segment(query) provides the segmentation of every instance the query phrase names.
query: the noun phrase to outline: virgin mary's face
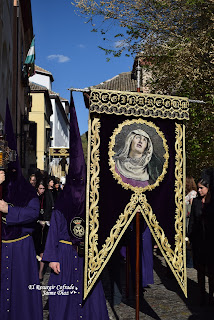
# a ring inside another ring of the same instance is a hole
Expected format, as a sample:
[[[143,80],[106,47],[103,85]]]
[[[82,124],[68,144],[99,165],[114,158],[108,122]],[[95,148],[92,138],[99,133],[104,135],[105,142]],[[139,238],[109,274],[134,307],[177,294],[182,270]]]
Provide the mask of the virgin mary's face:
[[[133,139],[131,145],[130,151],[130,155],[129,155],[131,158],[133,153],[140,155],[138,156],[142,156],[142,155],[147,147],[148,143],[147,138],[141,135],[137,134],[136,134]]]

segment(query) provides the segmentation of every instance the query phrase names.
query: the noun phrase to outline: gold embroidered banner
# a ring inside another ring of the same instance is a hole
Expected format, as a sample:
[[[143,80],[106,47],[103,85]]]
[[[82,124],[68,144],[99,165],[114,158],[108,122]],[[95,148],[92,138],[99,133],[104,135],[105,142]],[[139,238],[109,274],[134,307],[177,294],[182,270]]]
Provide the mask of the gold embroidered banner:
[[[188,99],[175,97],[181,106],[175,112],[174,97],[162,96],[162,103],[161,112],[158,112],[157,100],[147,115],[143,115],[143,108],[148,107],[144,105],[137,118],[135,108],[129,104],[131,95],[135,97],[135,101],[139,101],[144,95],[144,103],[149,95],[134,93],[93,90],[90,95],[89,107],[90,113],[88,135],[88,159],[86,217],[86,243],[84,285],[84,300],[93,287],[132,220],[137,212],[141,213],[162,253],[184,293],[187,297],[186,259],[185,244],[185,209],[184,205],[185,189],[185,128],[183,124],[174,118],[188,117]],[[171,110],[167,113],[164,109],[164,101],[169,101]]]

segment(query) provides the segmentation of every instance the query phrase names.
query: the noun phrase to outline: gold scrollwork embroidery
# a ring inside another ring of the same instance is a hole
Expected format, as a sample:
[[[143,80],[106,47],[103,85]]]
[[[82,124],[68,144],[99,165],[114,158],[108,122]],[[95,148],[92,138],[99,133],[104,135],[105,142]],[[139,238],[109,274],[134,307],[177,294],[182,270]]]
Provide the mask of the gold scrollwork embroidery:
[[[149,117],[167,119],[176,119],[180,120],[189,119],[189,102],[188,98],[172,96],[161,95],[119,91],[98,89],[92,89],[90,95],[90,112],[103,113],[109,114],[124,115],[128,116],[132,115],[138,117]]]

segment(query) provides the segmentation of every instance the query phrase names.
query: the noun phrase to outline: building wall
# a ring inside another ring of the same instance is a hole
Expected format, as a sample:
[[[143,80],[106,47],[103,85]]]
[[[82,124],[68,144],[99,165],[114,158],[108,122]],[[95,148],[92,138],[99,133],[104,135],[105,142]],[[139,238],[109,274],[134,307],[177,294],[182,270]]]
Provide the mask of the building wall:
[[[6,104],[7,98],[9,103],[10,108],[12,104],[12,79],[13,67],[12,63],[13,53],[13,0],[5,0],[0,2],[0,120],[4,121],[5,117],[5,110]]]
[[[68,101],[64,102],[66,101],[61,101],[62,104],[65,111],[67,117],[69,117],[69,105]]]
[[[47,121],[44,124],[44,130],[42,131],[38,124],[37,131],[37,140],[40,139],[39,136],[42,133],[44,136],[44,140],[43,140],[45,144],[44,149],[37,142],[37,167],[42,170],[45,170],[53,174],[53,167],[56,168],[58,173],[59,166],[58,163],[60,159],[52,159],[49,155],[49,147],[69,147],[69,129],[68,122],[65,118],[66,111],[68,114],[68,103],[64,102],[62,103],[58,95],[52,92],[51,87],[52,85],[51,78],[47,73],[41,74],[37,73],[33,76],[29,78],[30,81],[35,83],[48,89],[53,112],[50,116],[50,108],[48,105],[44,105],[47,111],[44,111],[45,117],[43,121]],[[32,103],[32,111],[41,112],[41,104],[39,108],[39,103],[34,99]],[[34,122],[41,121],[40,119],[34,117]],[[49,145],[50,140],[48,134],[52,137],[51,145]],[[39,93],[34,93],[37,95]],[[48,122],[50,118],[50,123]],[[50,128],[52,130],[47,130]],[[49,160],[51,161],[49,164]]]
[[[30,145],[28,141],[27,133],[23,131],[24,127],[24,116],[27,120],[30,107],[29,90],[28,79],[23,80],[23,73],[22,73],[24,61],[25,61],[31,42],[33,38],[33,30],[31,8],[31,0],[20,0],[18,1],[14,0],[13,15],[13,69],[12,106],[11,110],[13,119],[14,131],[17,138],[17,148],[19,159],[22,169],[23,174],[27,179],[29,168],[29,153],[31,152]]]
[[[46,87],[49,90],[51,90],[52,86],[52,82],[51,81],[50,76],[46,75],[42,75],[42,74],[37,73],[28,79],[30,80],[30,81],[41,85]]]
[[[29,49],[33,36],[33,28],[30,23],[27,30],[24,24],[27,19],[31,20],[31,11],[22,11],[21,5],[21,1],[13,1],[18,3],[13,7],[13,86],[12,90],[13,94],[12,107],[12,113],[15,119],[15,123],[14,130],[15,128],[15,133],[19,135],[21,133],[22,121],[22,117],[25,113],[28,117],[29,102],[27,102],[27,98],[29,89],[28,84],[24,84],[22,80],[22,73],[23,65]],[[26,7],[29,7],[30,0],[25,0]],[[17,141],[19,151],[20,138]]]
[[[53,139],[51,143],[51,146],[54,147],[69,147],[69,138],[68,134],[69,134],[68,130],[68,126],[64,119],[63,114],[62,116],[61,108],[59,105],[60,101],[56,99],[51,98],[51,100],[53,111],[53,115],[51,116],[52,128]]]
[[[46,131],[45,124],[45,111],[44,113],[45,107],[45,100],[44,93],[33,93],[31,94],[32,98],[32,106],[31,111],[29,114],[29,120],[37,123],[37,143],[36,147],[37,153],[36,151],[37,161],[37,167],[41,170],[46,170],[45,165],[45,157],[44,157],[46,150],[46,144],[45,146],[46,141],[45,136],[46,136],[45,131]]]
[[[152,76],[151,72],[148,71],[142,68],[142,83],[141,92],[146,93],[151,93],[151,89],[149,85],[146,83],[151,80]]]
[[[17,150],[20,163],[22,167],[24,176],[26,176],[28,171],[28,164],[27,162],[29,149],[27,134],[23,132],[23,119],[24,113],[27,119],[28,117],[28,110],[30,106],[30,102],[28,93],[29,89],[27,81],[23,82],[22,73],[22,69],[33,35],[33,31],[31,9],[31,0],[0,0],[0,120],[5,120],[5,114],[6,100],[8,100],[13,124],[14,133],[17,140]]]

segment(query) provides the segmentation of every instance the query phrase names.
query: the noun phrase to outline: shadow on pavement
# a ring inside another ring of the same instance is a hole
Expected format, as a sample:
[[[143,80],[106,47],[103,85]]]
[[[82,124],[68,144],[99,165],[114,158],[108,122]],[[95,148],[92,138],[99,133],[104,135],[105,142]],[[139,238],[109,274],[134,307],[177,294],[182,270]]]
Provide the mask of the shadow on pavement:
[[[214,320],[214,307],[206,306],[201,307],[199,303],[199,295],[197,282],[189,278],[187,279],[188,283],[188,298],[185,298],[184,294],[177,282],[169,267],[163,264],[164,259],[160,253],[156,252],[154,255],[154,271],[159,279],[159,283],[155,285],[163,285],[163,289],[157,291],[149,287],[144,289],[145,297],[151,296],[154,302],[150,305],[143,297],[143,291],[140,292],[140,312],[144,314],[143,317],[158,320],[163,320],[162,313],[163,309],[160,303],[163,295],[164,304],[167,298],[167,290],[176,293],[174,300],[175,307],[177,305],[181,312],[188,313],[187,308],[190,312],[185,316],[183,313],[180,319],[176,311],[176,315],[173,319],[173,314],[168,310],[164,316],[164,319],[181,320],[179,319],[194,320]],[[121,299],[122,303],[116,306],[113,306],[113,293],[110,286],[111,279],[109,277],[108,273],[103,273],[102,279],[105,295],[111,307],[114,319],[118,320],[123,319],[134,319],[135,315],[136,302],[135,295],[135,290],[130,275],[130,284],[129,297],[126,299],[125,267],[124,263],[120,265],[120,276],[122,292]],[[195,276],[195,270],[191,269],[193,273]],[[169,298],[169,304],[170,302],[170,296]],[[127,306],[131,309],[125,307]]]
[[[108,268],[105,268],[101,276],[103,287],[105,294],[106,299],[109,303],[111,307],[112,312],[116,320],[125,319],[132,319],[135,314],[136,303],[135,294],[135,289],[133,288],[131,276],[130,277],[130,285],[129,296],[127,299],[125,292],[126,292],[125,271],[125,262],[120,263],[120,285],[122,293],[120,293],[121,296],[119,300],[119,296],[118,291],[113,290],[113,287],[109,272],[108,273]],[[146,301],[143,297],[143,289],[140,292],[140,297],[139,301],[140,303],[139,307],[139,311],[147,315],[153,319],[157,320],[161,320],[160,318],[150,305]],[[128,306],[133,309],[129,310],[127,314],[125,310],[124,305]],[[153,290],[149,287],[144,289],[144,291],[149,290]],[[118,305],[114,306],[114,302],[116,300]],[[115,300],[115,293],[118,296]],[[122,302],[121,305],[118,303]],[[122,313],[122,318],[121,316]]]
[[[188,297],[186,299],[174,276],[168,266],[167,267],[162,264],[160,259],[154,254],[154,269],[163,284],[167,290],[172,291],[177,293],[177,294],[183,301],[192,314],[187,320],[214,320],[214,310],[213,306],[204,305],[206,306],[200,306],[199,299],[199,293],[198,284],[194,281],[189,278],[187,279]],[[208,302],[208,295],[206,292],[206,299]]]

